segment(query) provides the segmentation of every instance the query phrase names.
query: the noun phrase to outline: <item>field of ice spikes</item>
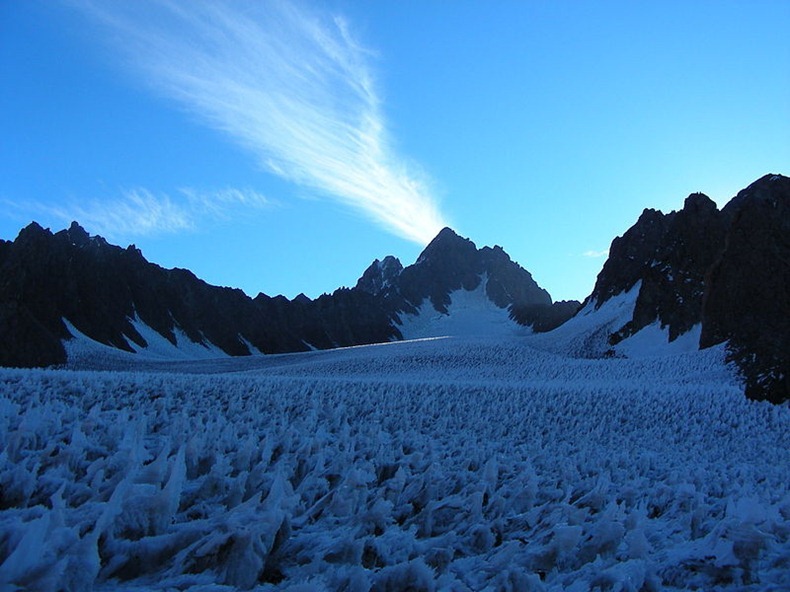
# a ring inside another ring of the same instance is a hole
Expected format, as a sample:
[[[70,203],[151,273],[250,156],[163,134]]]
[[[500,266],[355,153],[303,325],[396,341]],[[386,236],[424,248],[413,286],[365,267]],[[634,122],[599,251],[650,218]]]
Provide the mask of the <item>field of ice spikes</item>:
[[[149,363],[139,372],[87,370],[0,371],[0,590],[194,590],[387,591],[790,590],[790,408],[746,401],[718,350],[639,360],[566,358],[516,338],[508,340],[446,339],[241,360]]]

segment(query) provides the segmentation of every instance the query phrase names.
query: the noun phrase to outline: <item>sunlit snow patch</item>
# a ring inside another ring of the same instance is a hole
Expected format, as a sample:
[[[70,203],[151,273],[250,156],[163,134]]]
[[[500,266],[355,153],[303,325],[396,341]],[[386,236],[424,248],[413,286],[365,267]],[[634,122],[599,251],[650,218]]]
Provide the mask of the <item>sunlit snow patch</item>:
[[[239,333],[238,338],[247,348],[252,355],[266,355],[255,346],[248,340],[243,336]],[[223,351],[223,355],[225,355]],[[213,348],[214,347],[212,343]]]
[[[509,317],[508,308],[500,308],[489,299],[486,293],[487,278],[484,276],[479,286],[474,291],[458,290],[450,294],[451,303],[446,314],[436,311],[429,299],[424,300],[417,314],[404,314],[400,316],[401,323],[399,329],[405,340],[433,337],[454,336],[507,336],[527,334],[530,330],[519,325]]]
[[[699,340],[701,332],[701,324],[695,325],[692,329],[678,337],[673,341],[669,342],[669,331],[668,327],[661,328],[660,324],[658,321],[645,327],[632,336],[622,341],[614,347],[615,352],[631,358],[674,355],[692,352],[699,349]]]
[[[130,322],[147,343],[147,347],[139,346],[127,338],[127,342],[136,353],[127,352],[101,343],[92,339],[80,331],[64,317],[63,322],[74,338],[64,341],[69,365],[102,361],[114,361],[118,362],[140,360],[181,360],[223,358],[229,356],[212,343],[203,344],[194,342],[177,326],[174,330],[176,346],[135,316]]]
[[[552,352],[570,355],[572,357],[593,358],[603,356],[611,347],[608,341],[609,335],[619,329],[632,318],[635,305],[641,286],[641,280],[629,290],[616,295],[605,302],[597,310],[595,301],[590,302],[572,318],[556,329],[548,333],[532,335],[529,343]]]

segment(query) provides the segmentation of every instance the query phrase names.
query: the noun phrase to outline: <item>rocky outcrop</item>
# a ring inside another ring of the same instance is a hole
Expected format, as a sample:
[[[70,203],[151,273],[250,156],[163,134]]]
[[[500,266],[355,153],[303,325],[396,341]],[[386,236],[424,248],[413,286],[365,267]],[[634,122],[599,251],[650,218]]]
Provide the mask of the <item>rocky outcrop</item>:
[[[403,269],[401,262],[395,256],[388,256],[381,260],[375,259],[373,263],[367,268],[356,284],[357,289],[375,296],[377,296],[387,291],[395,285]]]
[[[550,306],[542,305],[515,305],[511,307],[510,312],[511,318],[521,325],[530,326],[537,333],[548,332],[560,326],[575,315],[579,311],[581,304],[578,300],[553,302]]]
[[[381,299],[362,290],[341,288],[331,294],[325,294],[314,300],[303,296],[290,301],[283,296],[271,297],[261,293],[253,300],[266,324],[277,335],[282,336],[282,341],[273,345],[277,348],[263,351],[301,351],[312,348],[319,349],[385,342],[402,337],[394,326],[392,316],[381,304]]]
[[[427,299],[438,312],[446,313],[451,300],[450,294],[457,290],[475,290],[486,279],[486,296],[500,308],[516,306],[526,306],[549,307],[552,302],[550,295],[535,282],[530,273],[516,263],[498,246],[478,249],[471,240],[461,237],[449,228],[444,228],[425,249],[416,262],[402,271],[398,278],[395,288],[405,301],[404,307],[418,307]]]
[[[133,351],[132,344],[143,347],[148,345],[131,321],[137,318],[176,345],[176,327],[197,343],[212,343],[231,355],[248,355],[250,351],[244,339],[263,351],[290,349],[302,343],[297,339],[274,335],[267,329],[260,312],[250,299],[240,290],[210,286],[186,270],[177,269],[167,270],[148,262],[133,245],[125,249],[109,244],[100,237],[91,237],[75,222],[69,229],[53,234],[34,223],[22,230],[17,238],[6,250],[0,265],[0,312],[3,338],[0,342],[0,362],[10,366],[46,365],[65,362],[65,355],[61,341],[72,336],[62,319],[67,319],[79,331],[99,342],[122,350]]]
[[[488,296],[502,308],[525,304],[550,311],[551,298],[500,247],[479,249],[447,228],[424,250],[417,263],[406,268],[393,256],[372,263],[354,288],[342,288],[313,300],[302,294],[292,300],[260,294],[252,300],[240,290],[209,285],[185,269],[164,269],[147,261],[134,245],[124,249],[87,234],[78,224],[54,234],[34,223],[22,230],[14,242],[0,241],[0,364],[7,366],[42,366],[65,363],[67,357],[62,342],[73,337],[64,318],[78,331],[103,344],[129,352],[148,345],[134,323],[138,319],[175,345],[182,333],[192,342],[216,346],[229,355],[250,355],[250,346],[267,354],[383,342],[401,338],[398,315],[415,311],[426,298],[445,313],[452,290],[476,288],[486,276]],[[530,323],[542,326],[539,311],[528,318]]]
[[[701,323],[700,348],[727,342],[729,360],[737,363],[746,382],[747,395],[753,398],[781,401],[790,399],[789,371],[790,357],[790,202],[790,179],[780,175],[767,175],[742,191],[721,210],[707,196],[698,193],[688,196],[682,210],[665,214],[655,210],[645,210],[633,227],[612,242],[610,254],[587,301],[599,307],[610,298],[641,282],[632,318],[609,336],[610,343],[615,344],[654,322],[667,329],[670,342]]]
[[[641,283],[632,319],[611,336],[612,345],[657,321],[668,330],[670,342],[700,322],[706,274],[722,250],[727,226],[727,216],[719,211],[715,203],[704,194],[696,193],[687,197],[682,210],[666,214],[647,208],[632,228],[612,242],[609,257],[597,279],[593,292],[589,298],[599,307],[612,296],[631,289],[637,282]]]
[[[471,291],[478,287],[482,279],[483,270],[478,251],[474,243],[470,240],[459,236],[449,228],[444,228],[426,247],[413,265],[406,268],[400,275],[396,289],[405,301],[405,305],[418,308],[426,298],[438,312],[446,313],[450,301],[450,293],[461,289]]]
[[[646,269],[652,262],[661,245],[668,226],[668,215],[653,209],[645,209],[635,224],[621,236],[614,239],[611,244],[608,257],[601,271],[598,275],[593,291],[583,304],[593,300],[598,308],[610,298],[620,293],[629,291],[643,276]]]
[[[380,262],[376,260],[366,271],[356,286],[382,297],[384,306],[394,318],[404,313],[415,314],[424,302],[428,301],[437,312],[447,314],[453,293],[459,290],[474,291],[485,281],[485,295],[499,308],[508,309],[512,319],[537,331],[545,331],[557,326],[572,316],[578,307],[578,302],[554,306],[548,292],[536,283],[529,272],[513,261],[500,246],[478,248],[471,240],[460,236],[449,228],[444,228],[426,247],[413,265],[401,269],[397,259],[389,257]]]
[[[723,210],[729,221],[725,244],[707,279],[702,319],[701,348],[728,341],[729,356],[740,367],[745,378],[747,396],[779,402],[790,399],[790,178],[778,175],[766,175],[738,194]]]

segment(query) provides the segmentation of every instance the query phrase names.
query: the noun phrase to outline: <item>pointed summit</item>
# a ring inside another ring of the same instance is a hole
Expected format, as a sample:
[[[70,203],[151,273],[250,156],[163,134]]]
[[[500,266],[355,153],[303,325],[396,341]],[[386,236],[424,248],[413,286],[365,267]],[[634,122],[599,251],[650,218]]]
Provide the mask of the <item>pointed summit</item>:
[[[431,261],[435,262],[447,259],[454,259],[474,257],[474,255],[477,251],[476,245],[469,239],[461,237],[454,231],[448,227],[444,227],[439,233],[426,247],[417,259],[416,264],[420,264],[426,261]]]
[[[697,327],[700,332],[698,344],[703,348],[727,342],[728,359],[737,364],[745,381],[747,397],[778,402],[790,399],[790,301],[786,296],[790,282],[790,243],[790,178],[776,174],[768,174],[749,185],[720,210],[708,196],[698,192],[687,196],[682,209],[665,213],[647,208],[632,227],[612,242],[609,256],[598,277],[593,291],[586,301],[598,308],[609,299],[639,285],[630,319],[614,331],[607,328],[609,345],[616,345],[654,324],[666,331],[669,343]]]
[[[16,240],[24,242],[39,239],[43,237],[51,236],[51,232],[47,229],[43,228],[41,225],[34,221],[32,222],[20,230]]]
[[[664,214],[659,210],[645,209],[635,224],[612,242],[609,256],[598,276],[594,289],[587,301],[594,301],[597,308],[616,295],[626,292],[639,283],[639,291],[632,318],[610,336],[610,343],[616,344],[655,322],[668,329],[669,342],[693,329],[700,321],[703,299],[705,275],[723,248],[727,224],[726,218],[709,197],[701,193],[693,193],[686,198],[682,209]]]
[[[356,284],[356,288],[375,296],[382,293],[392,286],[403,269],[400,260],[393,256],[386,256],[382,261],[375,259],[373,263],[368,267]]]
[[[718,210],[716,203],[709,197],[706,194],[698,192],[689,195],[686,199],[684,203],[683,211],[698,214],[704,213],[709,214]]]
[[[452,229],[448,227],[444,227],[429,244],[428,247],[435,244],[448,244],[454,242],[472,242],[468,239],[460,236]]]
[[[766,174],[738,193],[722,210],[733,217],[747,204],[754,206],[761,203],[766,207],[780,208],[785,207],[790,197],[790,177],[778,174]]]
[[[67,231],[65,231],[71,243],[78,246],[82,246],[90,242],[90,236],[84,228],[75,221],[73,221]]]
[[[547,292],[539,287],[528,272],[511,260],[501,248],[477,248],[474,242],[459,235],[450,228],[444,228],[423,251],[415,264],[404,269],[399,278],[400,292],[409,303],[418,307],[427,297],[437,312],[446,313],[451,300],[450,295],[455,290],[476,290],[485,279],[487,297],[499,307],[503,308],[513,305],[551,305],[551,299]]]

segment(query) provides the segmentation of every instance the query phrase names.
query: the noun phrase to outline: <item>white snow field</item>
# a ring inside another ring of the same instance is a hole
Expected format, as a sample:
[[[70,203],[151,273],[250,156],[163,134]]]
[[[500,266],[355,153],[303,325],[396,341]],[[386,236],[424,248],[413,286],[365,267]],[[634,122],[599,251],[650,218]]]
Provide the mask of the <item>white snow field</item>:
[[[615,321],[623,302],[584,313],[552,335],[460,336],[292,355],[174,361],[134,358],[133,353],[91,357],[84,344],[69,370],[0,370],[0,590],[145,590],[434,591],[525,591],[790,590],[790,407],[747,401],[720,348],[699,352],[656,348],[656,327],[607,358],[591,358],[601,323]]]
[[[451,294],[451,303],[446,314],[436,311],[429,300],[425,300],[418,309],[417,314],[401,314],[399,329],[405,339],[416,339],[440,336],[478,336],[482,334],[490,336],[496,335],[507,336],[527,334],[530,330],[519,325],[510,319],[508,310],[495,305],[486,294],[487,277],[484,275],[478,288],[472,291],[458,290]]]

